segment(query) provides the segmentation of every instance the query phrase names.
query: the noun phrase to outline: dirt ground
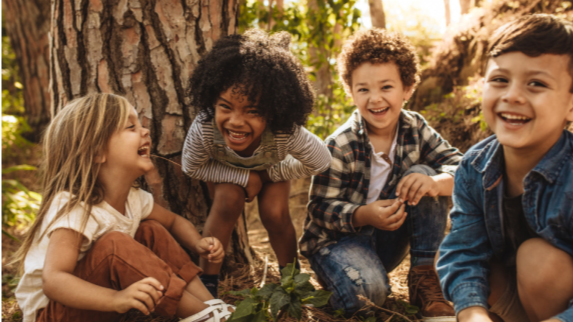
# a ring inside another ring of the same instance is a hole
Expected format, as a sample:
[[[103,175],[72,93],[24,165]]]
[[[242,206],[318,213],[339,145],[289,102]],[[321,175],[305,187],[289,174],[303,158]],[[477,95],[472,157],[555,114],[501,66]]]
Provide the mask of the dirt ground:
[[[221,283],[223,298],[226,302],[231,303],[240,299],[224,293],[229,290],[240,290],[248,287],[259,286],[262,279],[265,257],[268,257],[268,265],[267,282],[280,283],[277,260],[270,246],[268,235],[259,218],[256,202],[251,202],[246,208],[249,243],[257,254],[254,266],[238,267],[234,273]],[[19,244],[3,234],[2,239],[2,321],[21,322],[21,312],[13,296],[13,289],[17,283],[15,267],[6,265]],[[385,304],[384,308],[377,310],[377,321],[407,321],[396,315],[393,319],[391,311],[403,313],[404,308],[399,301],[408,301],[407,274],[410,266],[408,256],[397,269],[390,273],[390,281],[393,293]],[[306,214],[306,204],[308,200],[308,189],[309,179],[294,181],[291,188],[291,198],[290,202],[291,216],[299,238],[302,233],[302,229]],[[323,308],[304,308],[302,321],[361,321],[356,317],[349,320],[340,317],[336,317],[333,309],[327,306]],[[149,318],[135,312],[131,312],[121,321],[130,322],[138,321],[145,322],[173,322],[177,320],[155,317]],[[306,273],[312,276],[311,281],[316,288],[320,288],[307,260],[300,256],[302,274]],[[21,232],[15,231],[9,232],[21,239]],[[282,321],[295,321],[291,317]]]

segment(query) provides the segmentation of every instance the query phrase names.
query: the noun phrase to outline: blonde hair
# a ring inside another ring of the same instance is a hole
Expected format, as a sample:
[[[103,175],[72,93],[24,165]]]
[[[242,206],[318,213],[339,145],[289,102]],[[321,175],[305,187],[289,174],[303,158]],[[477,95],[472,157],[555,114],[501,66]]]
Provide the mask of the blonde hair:
[[[100,165],[95,159],[104,152],[112,135],[126,124],[132,107],[125,98],[111,94],[92,94],[73,101],[66,105],[54,118],[47,129],[43,139],[43,163],[41,167],[42,202],[35,221],[27,233],[24,242],[14,257],[14,262],[19,262],[19,270],[23,271],[25,257],[34,242],[34,237],[40,232],[43,221],[56,195],[61,192],[70,192],[70,201],[62,207],[47,227],[82,203],[85,211],[82,219],[81,232],[83,233],[91,212],[92,206],[103,201],[104,193],[103,187],[97,181]],[[38,239],[39,241],[44,236],[45,232]]]

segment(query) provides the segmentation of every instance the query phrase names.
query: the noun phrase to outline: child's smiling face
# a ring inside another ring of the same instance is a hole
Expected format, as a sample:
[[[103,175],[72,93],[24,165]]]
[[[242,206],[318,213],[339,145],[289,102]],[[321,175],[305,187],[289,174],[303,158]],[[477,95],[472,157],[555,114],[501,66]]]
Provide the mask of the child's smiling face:
[[[221,93],[215,104],[215,122],[219,130],[222,134],[227,145],[241,156],[251,156],[259,145],[261,140],[261,136],[266,126],[266,120],[258,114],[256,107],[256,103],[249,101],[247,96],[243,95],[235,85]]]
[[[144,174],[153,169],[154,165],[150,159],[151,140],[149,136],[149,130],[143,127],[139,121],[135,109],[131,106],[128,120],[126,124],[111,136],[108,144],[107,151],[103,154],[102,169],[106,168],[115,169],[120,173],[133,172],[134,179]]]
[[[373,64],[365,62],[352,71],[351,78],[351,95],[361,115],[367,123],[368,131],[376,133],[382,133],[388,131],[394,131],[402,108],[403,101],[409,99],[412,94],[412,87],[406,89],[403,85],[398,67],[395,63],[391,62],[380,64]]]
[[[572,78],[569,72],[569,56],[565,55],[544,54],[537,57],[530,57],[520,52],[509,52],[489,60],[486,71],[482,105],[484,117],[488,125],[496,135],[500,143],[506,147],[518,149],[538,149],[545,152],[558,140],[567,121],[573,121],[573,95],[570,91],[572,84]]]

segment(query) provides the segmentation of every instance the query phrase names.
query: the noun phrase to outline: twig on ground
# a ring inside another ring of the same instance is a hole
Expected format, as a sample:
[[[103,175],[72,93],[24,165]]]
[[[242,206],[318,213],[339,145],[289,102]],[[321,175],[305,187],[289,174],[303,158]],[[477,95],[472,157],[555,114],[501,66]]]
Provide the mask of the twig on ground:
[[[260,289],[261,288],[265,285],[267,273],[268,267],[268,255],[265,255],[265,259],[263,275],[262,280],[260,285]]]
[[[410,322],[414,322],[406,316],[397,312],[387,309],[380,307],[376,305],[371,301],[367,298],[362,295],[358,295],[358,299],[359,299],[366,302],[366,306],[370,306],[375,308],[386,312],[395,315],[397,315]]]

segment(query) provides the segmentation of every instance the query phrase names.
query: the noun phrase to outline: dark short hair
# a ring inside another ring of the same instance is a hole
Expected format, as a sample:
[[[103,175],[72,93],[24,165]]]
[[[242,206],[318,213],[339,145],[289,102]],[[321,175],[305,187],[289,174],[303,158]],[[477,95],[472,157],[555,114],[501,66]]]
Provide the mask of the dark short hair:
[[[490,59],[506,53],[515,52],[521,52],[526,55],[532,57],[537,57],[543,54],[548,54],[565,55],[569,56],[569,73],[572,78],[572,85],[570,90],[573,94],[573,23],[555,16],[546,14],[534,14],[521,17],[498,28],[490,38],[488,51]]]
[[[292,133],[295,125],[303,126],[312,110],[314,103],[314,93],[303,66],[300,62],[289,50],[291,36],[286,32],[280,32],[270,36],[262,30],[252,29],[241,35],[233,35],[224,37],[217,41],[212,49],[200,60],[191,77],[189,95],[195,112],[205,111],[211,120],[214,115],[214,104],[221,93],[230,88],[236,93],[247,96],[249,101],[258,102],[257,109],[258,114],[267,120],[267,125],[274,133],[281,132]]]
[[[338,72],[347,93],[351,93],[352,81],[352,72],[362,64],[366,62],[373,64],[379,64],[391,62],[395,63],[398,68],[403,86],[406,87],[415,87],[420,81],[419,72],[420,74],[419,60],[414,47],[402,34],[388,31],[377,28],[363,30],[359,30],[344,43],[342,50],[337,59],[337,64]]]

